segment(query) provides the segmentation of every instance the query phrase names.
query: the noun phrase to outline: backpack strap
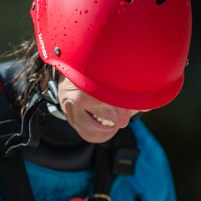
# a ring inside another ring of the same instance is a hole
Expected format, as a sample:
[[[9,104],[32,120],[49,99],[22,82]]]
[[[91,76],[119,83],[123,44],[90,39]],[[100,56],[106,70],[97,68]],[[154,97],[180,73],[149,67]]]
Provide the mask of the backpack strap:
[[[14,133],[19,132],[20,128],[20,124],[14,116],[10,108],[10,106],[6,99],[5,98],[1,92],[0,94],[0,157],[3,157],[5,151],[5,145],[7,141]]]
[[[139,152],[136,143],[134,136],[131,130],[128,125],[125,129],[120,129],[114,138],[107,142],[99,145],[97,145],[95,161],[95,174],[94,193],[92,197],[88,198],[88,201],[111,201],[110,194],[111,188],[114,180],[117,175],[130,175],[134,174],[136,160]]]
[[[34,201],[34,199],[29,181],[27,175],[23,160],[20,154],[21,153],[15,153],[15,155],[10,158],[4,158],[0,160],[0,181],[3,192],[4,198],[7,201]]]

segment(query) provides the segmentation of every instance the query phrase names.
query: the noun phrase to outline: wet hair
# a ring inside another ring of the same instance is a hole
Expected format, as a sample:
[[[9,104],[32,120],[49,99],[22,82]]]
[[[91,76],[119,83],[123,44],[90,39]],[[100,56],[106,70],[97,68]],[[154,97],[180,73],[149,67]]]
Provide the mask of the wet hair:
[[[12,104],[15,111],[22,114],[25,109],[27,105],[27,104],[35,91],[40,88],[40,83],[45,80],[44,79],[45,73],[46,75],[50,68],[50,66],[44,63],[41,59],[38,53],[38,52],[35,39],[30,39],[32,40],[25,41],[20,44],[13,52],[7,55],[8,56],[12,56],[16,57],[16,62],[20,64],[22,67],[20,71],[17,71],[12,81],[14,92],[14,97],[13,104]],[[15,67],[15,64],[12,66]]]

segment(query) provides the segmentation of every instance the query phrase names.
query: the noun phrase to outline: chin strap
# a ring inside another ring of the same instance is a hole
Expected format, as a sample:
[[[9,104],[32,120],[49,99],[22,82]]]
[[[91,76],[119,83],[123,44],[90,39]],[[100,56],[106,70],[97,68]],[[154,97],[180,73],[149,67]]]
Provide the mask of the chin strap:
[[[58,103],[59,105],[58,96],[57,84],[55,80],[51,80],[49,81],[48,82],[48,88],[47,92],[50,100],[55,104],[57,105]]]
[[[53,104],[57,105],[59,104],[58,97],[58,71],[56,71],[55,67],[51,67],[49,71],[50,76],[50,80],[48,82],[47,90],[48,96],[48,100],[52,102]]]

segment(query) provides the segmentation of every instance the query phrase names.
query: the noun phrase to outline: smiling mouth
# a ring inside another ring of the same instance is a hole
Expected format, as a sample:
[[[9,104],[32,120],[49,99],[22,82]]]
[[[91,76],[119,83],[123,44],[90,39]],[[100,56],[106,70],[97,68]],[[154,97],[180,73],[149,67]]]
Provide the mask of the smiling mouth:
[[[93,114],[93,117],[100,123],[105,126],[111,126],[111,127],[115,125],[113,121],[105,119],[103,119]]]
[[[113,127],[115,124],[113,121],[101,118],[102,117],[99,117],[96,115],[92,113],[88,112],[97,122],[104,126],[106,126]]]

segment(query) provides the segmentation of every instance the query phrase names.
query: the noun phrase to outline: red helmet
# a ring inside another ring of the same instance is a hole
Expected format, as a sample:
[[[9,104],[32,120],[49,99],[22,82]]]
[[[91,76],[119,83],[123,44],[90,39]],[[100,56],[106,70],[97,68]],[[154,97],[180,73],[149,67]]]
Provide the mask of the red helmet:
[[[190,0],[96,0],[34,0],[32,6],[31,13],[33,20],[39,53],[44,62],[49,64],[55,67],[81,89],[92,96],[106,103],[120,107],[137,110],[157,108],[162,106],[168,103],[175,98],[181,89],[184,78],[184,70],[188,54],[191,34],[191,9]]]

